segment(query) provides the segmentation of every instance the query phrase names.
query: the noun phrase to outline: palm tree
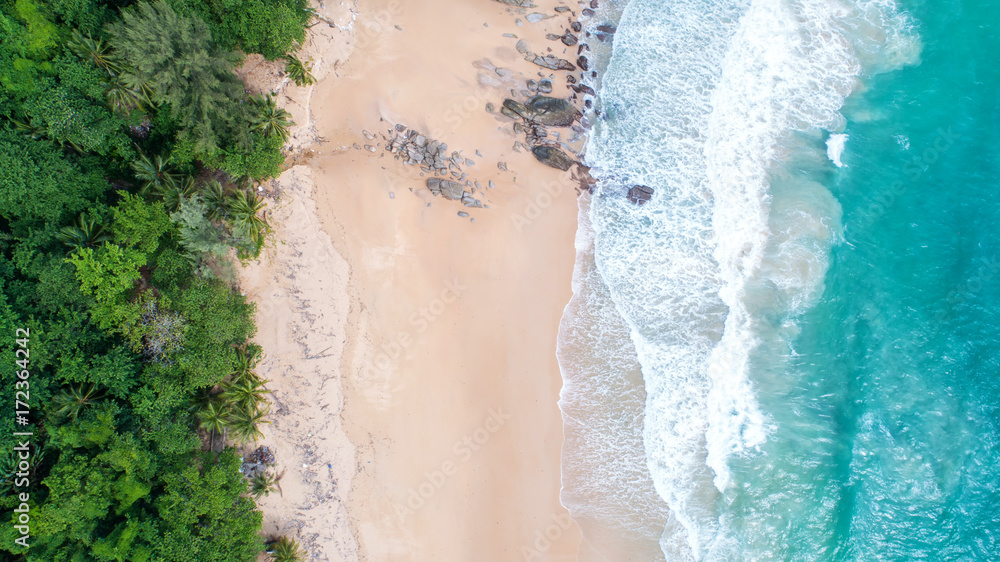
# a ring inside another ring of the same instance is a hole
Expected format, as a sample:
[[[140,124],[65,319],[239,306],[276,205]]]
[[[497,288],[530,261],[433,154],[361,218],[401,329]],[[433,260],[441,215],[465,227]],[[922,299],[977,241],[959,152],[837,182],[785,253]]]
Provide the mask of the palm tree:
[[[248,376],[244,376],[235,381],[226,384],[224,392],[227,401],[237,409],[248,409],[255,408],[266,401],[264,397],[268,392],[261,381],[255,375],[252,377]]]
[[[214,400],[209,400],[197,414],[199,422],[199,427],[209,432],[210,438],[210,450],[214,448],[214,438],[215,434],[223,434],[228,429],[230,422],[230,409],[228,405],[220,401]]]
[[[256,193],[251,191],[237,190],[227,199],[227,208],[235,229],[247,235],[258,247],[262,245],[263,236],[267,229],[267,223],[257,214],[264,209],[266,205],[263,200],[258,197]]]
[[[202,186],[200,193],[202,200],[206,205],[208,209],[207,215],[210,220],[222,220],[227,216],[226,199],[225,191],[221,183],[216,180],[211,180]]]
[[[67,389],[65,389],[53,396],[52,401],[58,408],[53,412],[58,416],[65,416],[74,422],[83,411],[83,410],[99,401],[102,395],[93,384],[81,384],[75,386],[71,386]]]
[[[271,423],[263,418],[269,414],[269,409],[266,403],[262,406],[254,404],[248,407],[242,407],[234,408],[229,419],[228,427],[239,442],[244,443],[255,441],[264,436],[258,426],[263,423]]]
[[[285,71],[292,80],[299,86],[307,86],[315,83],[316,79],[311,72],[311,64],[307,65],[294,55],[288,55],[286,61]]]
[[[111,239],[110,235],[106,233],[103,225],[98,224],[95,218],[87,219],[84,214],[80,214],[75,225],[64,227],[56,234],[56,238],[67,246],[74,248],[87,247],[95,247]]]
[[[250,115],[249,119],[251,131],[262,133],[265,137],[269,137],[273,134],[278,136],[283,142],[287,142],[289,134],[288,130],[293,124],[290,114],[282,108],[278,108],[270,93],[264,98],[258,98],[254,99],[255,112]]]
[[[105,99],[112,110],[118,113],[127,113],[139,106],[143,102],[141,93],[135,89],[121,76],[112,76],[106,83]]]
[[[236,363],[234,367],[234,378],[239,378],[249,373],[253,375],[253,371],[257,365],[263,358],[262,349],[259,345],[250,343],[236,348]]]
[[[278,539],[268,542],[266,553],[270,554],[272,562],[302,562],[305,558],[305,554],[301,549],[299,544],[294,540],[283,536]]]
[[[266,496],[270,493],[278,490],[277,479],[274,474],[265,471],[256,473],[250,480],[250,491],[254,498],[259,498],[262,496]]]
[[[120,73],[122,69],[121,65],[116,59],[110,44],[104,42],[102,38],[94,39],[89,35],[85,36],[77,29],[73,29],[71,37],[67,44],[70,50],[76,55],[82,59],[89,61],[97,67],[106,71],[110,75],[115,75]]]
[[[142,193],[162,194],[167,187],[176,187],[178,180],[178,175],[173,171],[171,157],[164,158],[158,155],[152,160],[140,151],[139,156],[131,165],[136,177],[143,182]]]
[[[166,186],[160,193],[164,204],[167,211],[171,213],[179,211],[182,199],[196,195],[198,191],[194,176],[187,176],[177,185]]]

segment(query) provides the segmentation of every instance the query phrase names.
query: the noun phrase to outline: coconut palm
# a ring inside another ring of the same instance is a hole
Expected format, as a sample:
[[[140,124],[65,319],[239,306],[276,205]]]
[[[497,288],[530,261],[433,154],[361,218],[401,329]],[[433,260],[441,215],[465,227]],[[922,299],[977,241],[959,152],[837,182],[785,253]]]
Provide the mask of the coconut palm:
[[[266,137],[273,135],[279,136],[283,143],[287,141],[289,135],[288,130],[292,125],[291,115],[285,109],[277,107],[276,103],[270,94],[263,98],[255,98],[254,103],[254,110],[249,117],[251,131],[262,133]]]
[[[103,225],[97,223],[96,219],[92,218],[88,220],[84,214],[81,214],[73,225],[64,227],[56,234],[56,238],[67,246],[74,248],[87,247],[95,247],[111,239],[110,235],[106,233]]]
[[[269,413],[269,409],[266,403],[262,405],[252,405],[249,407],[236,407],[232,409],[232,412],[228,420],[228,428],[239,443],[246,443],[251,441],[255,441],[264,435],[259,428],[260,423],[271,423],[264,419]]]
[[[89,34],[85,36],[77,29],[73,29],[72,34],[67,44],[70,50],[81,59],[89,61],[97,67],[103,69],[110,75],[118,75],[122,69],[121,65],[116,59],[110,44],[104,42],[101,38],[93,39]]]
[[[275,475],[269,472],[265,471],[256,473],[250,480],[250,492],[254,498],[258,498],[269,495],[272,491],[278,491],[277,479]]]
[[[152,159],[139,151],[138,159],[132,162],[131,166],[135,175],[142,182],[142,193],[162,194],[167,187],[177,187],[179,175],[173,171],[171,157],[164,158],[159,155]]]
[[[224,394],[228,403],[232,404],[235,409],[248,409],[255,408],[266,401],[264,397],[268,392],[261,381],[254,375],[253,377],[246,375],[233,382],[227,383],[224,389]]]
[[[111,77],[105,82],[106,86],[105,97],[109,107],[114,111],[120,113],[126,113],[142,105],[148,105],[148,100],[141,89],[136,89],[124,76],[116,75]]]
[[[233,374],[235,378],[239,378],[247,374],[252,374],[256,377],[253,371],[257,365],[263,358],[262,349],[259,345],[253,344],[247,344],[247,345],[236,348],[236,361]]]
[[[226,199],[225,191],[221,183],[216,180],[211,180],[203,185],[200,190],[200,195],[208,210],[207,213],[208,218],[212,220],[222,220],[227,216]]]
[[[299,86],[307,86],[315,83],[316,79],[311,72],[311,64],[303,63],[299,58],[294,55],[288,55],[286,59],[285,73]]]
[[[230,409],[228,405],[218,400],[209,400],[197,414],[199,422],[199,427],[209,432],[210,440],[210,449],[214,449],[214,436],[217,434],[223,435],[229,427],[230,421]]]
[[[176,185],[171,185],[164,187],[160,193],[166,210],[171,213],[178,211],[184,198],[191,197],[197,194],[198,190],[196,182],[193,176],[187,176]]]
[[[262,246],[263,236],[267,229],[267,223],[258,215],[266,206],[263,200],[258,197],[256,193],[251,191],[237,190],[227,199],[227,207],[234,229],[244,234],[258,246]]]
[[[299,544],[294,540],[283,536],[278,539],[268,542],[266,552],[270,555],[272,562],[302,562],[305,558],[305,554],[301,549]]]
[[[102,395],[93,384],[82,384],[81,384],[64,389],[52,397],[52,401],[56,408],[53,413],[58,416],[65,416],[71,420],[75,421],[82,412],[88,407],[96,403],[101,399]]]

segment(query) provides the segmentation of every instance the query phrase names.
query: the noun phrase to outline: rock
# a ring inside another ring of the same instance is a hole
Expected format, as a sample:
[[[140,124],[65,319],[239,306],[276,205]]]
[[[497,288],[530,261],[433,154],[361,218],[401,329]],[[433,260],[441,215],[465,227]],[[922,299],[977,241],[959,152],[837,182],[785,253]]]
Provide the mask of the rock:
[[[491,179],[488,183],[489,188],[491,189],[495,188],[495,183]]]
[[[582,30],[582,24],[579,22],[572,22],[570,28],[571,26],[572,31],[578,33]]]
[[[355,143],[353,143],[353,148],[360,151],[361,147],[359,144]]]
[[[404,125],[400,124],[396,124],[395,126],[395,130],[400,133],[403,133],[406,129],[406,127]]]
[[[374,140],[374,135],[368,131],[366,130],[361,131],[366,138],[366,139],[370,140]]]
[[[555,11],[559,13],[564,13],[570,11],[570,8],[565,6],[558,6],[554,8]]]
[[[376,147],[371,145],[365,145],[364,148],[370,152],[374,153],[375,151],[376,153]]]
[[[529,0],[496,0],[496,1],[512,6],[520,7],[525,8],[533,8],[536,6]]]
[[[473,160],[466,158],[465,160],[465,164],[470,167],[475,165],[475,163]]]
[[[552,16],[549,16],[537,12],[535,13],[526,14],[525,19],[530,23],[536,23],[543,20],[547,19]]]
[[[426,146],[427,142],[427,138],[421,135],[417,135],[414,142],[415,142],[416,146],[420,147],[422,148]]]
[[[575,84],[577,81],[576,77],[572,75],[569,75],[566,77],[567,83],[571,84]]]
[[[653,192],[652,188],[639,185],[641,186],[635,186],[630,189],[628,193],[628,198],[631,202],[639,205],[643,205],[651,199]]]
[[[498,162],[497,166],[499,170],[503,171],[507,171],[507,167],[506,162],[501,162],[503,161],[499,162]]]
[[[617,28],[613,25],[601,25],[597,27],[597,31],[602,33],[611,34],[616,33]]]
[[[461,200],[464,194],[464,186],[460,183],[448,180],[440,180],[440,194],[447,199],[454,200]]]
[[[589,86],[585,84],[581,84],[579,85],[575,85],[571,88],[578,93],[590,95],[596,95],[596,92]]]
[[[595,14],[593,10],[588,8],[581,11],[581,16],[586,17],[591,17]]]
[[[520,122],[515,122],[513,126],[514,133],[516,134],[520,134],[524,131],[523,126]]]
[[[426,180],[426,185],[429,190],[435,195],[440,195],[440,184],[442,180],[439,178],[433,177]]]
[[[524,40],[519,40],[516,45],[516,47],[517,51],[523,54],[527,54],[530,52],[529,51],[526,44]]]
[[[505,33],[504,32],[503,37],[510,38],[515,38],[519,37],[515,34],[509,33]]]
[[[465,193],[461,199],[462,203],[467,207],[472,207],[479,208],[483,207],[481,201],[471,196],[471,194]]]
[[[591,0],[590,5],[591,8],[596,9],[598,8],[598,0]]]
[[[525,118],[529,115],[529,111],[527,107],[519,102],[515,100],[509,98],[504,100],[503,107],[513,112],[520,118]]]
[[[521,116],[506,107],[502,107],[500,113],[512,119],[517,120],[521,119]]]
[[[567,70],[572,71],[577,68],[570,62],[564,59],[552,56],[536,56],[531,62],[539,66],[553,70]]]
[[[500,77],[505,77],[509,76],[513,74],[510,70],[502,68],[497,68],[495,71],[497,75],[502,76]]]
[[[567,127],[573,125],[571,124],[582,116],[577,108],[564,99],[538,95],[531,98],[528,102],[527,107],[531,112],[531,120],[544,125],[560,127]]]
[[[549,33],[547,34],[546,35],[546,39],[554,41],[557,41],[562,39],[562,35],[552,34],[554,33]]]
[[[395,197],[394,192],[389,192],[389,197],[390,199],[394,199]]]
[[[613,34],[599,33],[597,33],[596,36],[598,40],[605,43],[614,41],[613,40]]]
[[[589,67],[588,61],[586,57],[582,56],[580,56],[577,60],[577,64],[582,70],[587,71]]]
[[[457,217],[458,216],[462,218],[466,218],[469,217],[469,213],[462,211],[461,211],[457,213]]]
[[[534,92],[538,91],[538,89],[539,85],[537,81],[533,80],[528,80],[527,83],[527,87],[529,91]]]
[[[538,82],[538,92],[545,94],[551,93],[553,87],[551,80],[545,79]]]
[[[540,145],[532,148],[532,153],[536,158],[540,162],[551,167],[565,171],[569,170],[575,162],[560,149],[553,147],[544,145]]]
[[[577,36],[576,36],[571,33],[567,33],[560,38],[563,44],[567,46],[572,46],[577,44],[578,40]]]

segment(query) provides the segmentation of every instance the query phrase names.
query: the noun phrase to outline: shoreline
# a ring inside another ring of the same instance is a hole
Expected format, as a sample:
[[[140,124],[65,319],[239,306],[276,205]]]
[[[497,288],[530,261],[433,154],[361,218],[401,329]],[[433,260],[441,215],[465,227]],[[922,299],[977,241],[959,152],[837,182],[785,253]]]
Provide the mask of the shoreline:
[[[555,74],[526,61],[515,44],[520,40],[539,50],[564,45],[545,39],[545,33],[562,33],[568,24],[550,1],[528,11],[553,17],[517,26],[518,10],[495,1],[472,6],[438,5],[406,8],[396,1],[378,1],[322,17],[339,24],[309,45],[353,37],[317,57],[317,86],[282,90],[281,97],[299,124],[293,130],[294,164],[268,190],[284,193],[273,209],[278,246],[269,257],[242,274],[247,291],[261,307],[258,318],[272,388],[283,411],[298,400],[297,411],[276,417],[261,443],[277,450],[283,494],[262,499],[266,529],[297,533],[315,560],[428,560],[497,559],[576,560],[580,531],[559,501],[562,419],[557,404],[562,380],[555,354],[558,324],[571,293],[579,181],[536,161],[530,152],[519,151],[512,120],[486,111],[488,101],[498,107],[518,84]],[[399,123],[434,136],[474,163],[463,168],[479,185],[476,195],[488,209],[469,208],[430,194],[420,169],[391,159],[391,153],[361,147]],[[297,309],[272,291],[283,284],[299,300]],[[564,75],[555,76],[553,96],[564,94]],[[365,31],[374,20],[380,32]]]

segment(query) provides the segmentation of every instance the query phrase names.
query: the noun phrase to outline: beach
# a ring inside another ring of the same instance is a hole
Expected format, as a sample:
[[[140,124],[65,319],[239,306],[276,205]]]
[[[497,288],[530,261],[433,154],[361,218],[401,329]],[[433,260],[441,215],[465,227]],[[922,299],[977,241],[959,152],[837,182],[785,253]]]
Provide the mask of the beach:
[[[296,119],[289,170],[265,188],[272,197],[268,219],[274,230],[273,247],[242,273],[242,289],[258,304],[258,336],[267,356],[262,367],[275,400],[273,421],[260,443],[276,451],[283,492],[261,499],[265,533],[294,533],[316,560],[575,560],[581,534],[559,501],[562,422],[557,404],[561,382],[555,351],[559,319],[571,293],[578,195],[568,173],[544,166],[529,153],[516,150],[512,120],[487,111],[525,83],[555,74],[526,61],[514,45],[521,39],[535,50],[575,59],[575,50],[544,38],[546,33],[562,34],[570,21],[547,1],[528,11],[554,17],[532,24],[503,3],[485,0],[468,4],[375,2],[316,7],[322,18],[304,52],[312,53],[318,83],[310,88],[279,84],[284,105]],[[406,166],[383,149],[398,123],[458,150],[481,209],[432,195],[419,166]],[[261,62],[255,72],[263,90],[281,79]],[[565,82],[555,75],[553,95],[565,95]]]

